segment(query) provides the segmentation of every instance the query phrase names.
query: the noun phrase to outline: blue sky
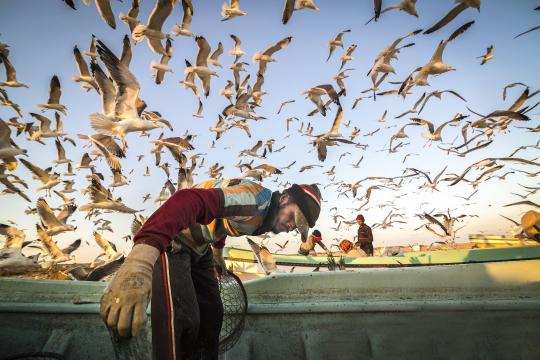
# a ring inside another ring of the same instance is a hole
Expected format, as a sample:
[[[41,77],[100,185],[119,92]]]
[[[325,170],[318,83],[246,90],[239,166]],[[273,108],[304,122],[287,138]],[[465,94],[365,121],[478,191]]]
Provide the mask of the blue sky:
[[[210,98],[204,100],[204,119],[191,117],[198,107],[193,94],[178,83],[183,77],[184,59],[195,61],[197,46],[192,38],[174,37],[174,53],[170,65],[174,72],[166,74],[164,83],[158,86],[153,81],[149,62],[158,59],[144,42],[135,45],[130,67],[141,85],[141,95],[150,110],[157,110],[174,125],[174,133],[166,132],[166,136],[181,135],[186,130],[199,136],[193,142],[197,152],[206,153],[205,165],[217,162],[225,166],[224,177],[237,177],[238,152],[255,144],[258,139],[276,139],[275,149],[286,145],[285,151],[269,155],[265,162],[280,167],[296,160],[297,164],[278,179],[284,181],[328,184],[330,180],[322,172],[336,164],[336,181],[354,182],[367,176],[399,176],[405,167],[414,167],[434,175],[448,165],[445,173],[460,173],[471,164],[488,156],[507,156],[520,145],[535,144],[539,136],[511,126],[506,133],[496,131],[495,141],[488,147],[462,158],[440,151],[435,144],[426,149],[420,135],[426,127],[407,128],[409,144],[394,155],[380,150],[388,146],[389,138],[408,120],[393,118],[410,108],[424,91],[452,89],[467,99],[467,104],[451,96],[431,100],[421,116],[437,125],[459,112],[476,119],[465,106],[483,113],[508,108],[521,92],[520,88],[511,88],[505,102],[502,98],[502,88],[509,82],[525,82],[534,92],[540,85],[538,66],[540,31],[513,40],[514,35],[540,23],[540,12],[532,10],[539,4],[533,1],[483,1],[480,12],[469,8],[447,26],[432,34],[413,37],[414,47],[403,49],[394,65],[397,74],[388,77],[386,81],[401,81],[414,69],[430,59],[439,42],[467,21],[475,20],[475,25],[445,48],[444,61],[458,70],[430,79],[431,87],[417,87],[405,100],[396,96],[379,96],[376,101],[365,98],[354,111],[350,106],[361,91],[370,87],[372,81],[366,75],[379,51],[397,38],[415,29],[428,28],[451,9],[453,1],[418,0],[419,19],[397,11],[385,13],[378,22],[363,25],[372,15],[372,1],[316,1],[322,11],[303,10],[295,13],[288,26],[281,25],[282,1],[242,0],[241,5],[248,15],[225,22],[220,21],[221,1],[194,1],[193,32],[206,37],[213,49],[220,40],[226,49],[220,60],[224,67],[212,81]],[[70,77],[78,75],[72,53],[74,45],[86,51],[93,33],[119,55],[128,26],[116,19],[117,30],[110,29],[100,18],[93,3],[88,7],[78,0],[76,12],[60,1],[3,1],[0,7],[0,41],[10,45],[10,59],[16,68],[19,81],[29,84],[29,89],[8,89],[10,97],[22,107],[25,121],[31,121],[28,112],[37,112],[36,104],[46,102],[49,82],[54,73],[59,76],[63,90],[62,101],[69,109],[63,125],[71,137],[91,132],[88,115],[102,108],[96,92],[85,93]],[[468,233],[506,233],[512,225],[497,214],[503,214],[516,219],[529,208],[525,206],[502,208],[504,204],[520,200],[510,192],[523,193],[516,184],[538,185],[538,178],[512,173],[505,181],[493,180],[482,184],[468,206],[454,195],[467,195],[475,191],[465,182],[452,187],[442,183],[438,192],[415,193],[424,180],[419,179],[397,191],[375,191],[367,210],[363,211],[369,225],[381,221],[390,209],[375,207],[400,194],[407,194],[394,202],[408,222],[398,227],[374,230],[375,245],[430,243],[435,238],[426,230],[412,231],[423,223],[414,214],[434,210],[479,215],[466,220],[458,238],[465,241]],[[251,56],[287,36],[293,36],[292,44],[274,55],[278,62],[269,64],[263,89],[269,93],[257,113],[268,119],[251,123],[252,139],[248,138],[241,129],[234,129],[224,134],[213,150],[209,146],[214,136],[207,131],[228,102],[218,92],[232,76],[228,68],[234,59],[226,54],[234,45],[228,34],[239,35],[252,79],[256,77],[257,66],[251,62]],[[342,98],[345,122],[351,119],[351,128],[342,128],[343,135],[349,135],[354,125],[362,129],[358,141],[370,146],[365,150],[349,146],[331,147],[325,162],[320,163],[307,138],[295,131],[301,124],[293,122],[290,137],[286,139],[285,119],[293,115],[313,125],[315,135],[329,130],[336,110],[330,110],[328,116],[306,117],[314,106],[300,94],[312,86],[330,82],[339,69],[343,49],[337,49],[327,64],[328,41],[345,28],[352,30],[344,36],[345,45],[357,44],[354,59],[345,66],[355,69],[346,80],[347,97]],[[129,187],[115,188],[114,195],[121,196],[127,205],[151,214],[158,206],[149,201],[142,205],[142,195],[149,193],[156,198],[166,178],[162,170],[152,168],[152,177],[142,177],[145,167],[154,164],[147,139],[132,133],[128,138],[129,150],[123,165],[125,175],[134,168]],[[317,226],[329,244],[334,237],[352,239],[357,227],[334,231],[329,209],[337,205],[340,214],[349,220],[355,218],[360,201],[337,196],[334,186],[323,191],[323,208]],[[0,197],[0,221],[13,220],[28,231],[28,237],[33,238],[37,217],[23,215],[27,203],[12,195]],[[62,246],[79,237],[91,242],[75,253],[82,262],[99,252],[92,239],[92,223],[83,220],[84,214],[77,212],[73,218],[79,230],[55,237]],[[47,138],[45,146],[28,142],[21,136],[14,140],[29,151],[31,162],[46,168],[56,154],[53,140]],[[131,215],[113,214],[104,216],[113,221],[114,234],[104,234],[125,251],[131,246],[120,239],[130,231]],[[163,27],[168,31],[182,19],[182,8],[177,5]],[[66,143],[67,156],[78,163],[85,150],[79,142],[76,148]],[[490,44],[494,46],[494,59],[481,67],[478,58]],[[278,242],[291,238],[286,252],[295,252],[300,238],[289,234],[275,237]],[[22,165],[14,172],[28,181],[32,190],[39,186]],[[140,19],[145,22],[155,2],[146,0],[141,3]],[[460,128],[448,127],[443,132],[443,142],[451,142],[460,132]],[[114,13],[127,12],[131,3],[111,1]],[[298,173],[301,164],[323,164],[325,168]],[[520,157],[532,159],[539,155],[537,148],[519,152]],[[84,169],[76,178],[76,189],[87,186]],[[506,164],[501,173],[515,168],[532,171],[539,168]],[[280,115],[276,114],[280,102],[295,99]],[[15,115],[10,108],[0,108],[0,117],[6,119]],[[394,126],[369,137],[361,136],[381,126]],[[530,123],[516,125],[537,126],[538,110],[532,112]],[[245,247],[245,239],[229,239],[228,244]],[[109,168],[100,160],[97,168],[109,177]],[[206,179],[206,166],[198,171],[197,181]],[[408,152],[421,154],[402,163],[403,156]],[[278,186],[270,178],[262,183],[274,190]],[[79,206],[89,199],[75,192]],[[364,159],[358,170],[351,167],[362,155]],[[386,109],[388,113],[384,124],[377,122]],[[33,191],[26,191],[33,201],[40,196]],[[385,82],[380,89],[389,90],[395,86]],[[352,153],[338,163],[339,156],[346,151]],[[135,158],[140,153],[147,156],[139,164]],[[529,199],[539,203],[540,197],[534,194]],[[48,199],[51,205],[59,205],[57,199]],[[155,130],[150,138],[156,138],[161,131]],[[359,190],[360,197],[371,183]],[[172,164],[174,160],[167,154],[165,160]],[[2,66],[0,78],[5,76]]]

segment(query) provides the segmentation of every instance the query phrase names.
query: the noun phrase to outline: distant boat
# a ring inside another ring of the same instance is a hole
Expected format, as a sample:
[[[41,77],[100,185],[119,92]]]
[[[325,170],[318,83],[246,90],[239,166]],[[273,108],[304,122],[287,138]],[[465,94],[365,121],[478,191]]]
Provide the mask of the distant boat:
[[[523,260],[528,259],[540,259],[540,246],[533,245],[529,246],[511,246],[476,249],[462,249],[431,251],[405,252],[395,256],[351,257],[344,256],[343,261],[347,269],[377,267],[403,267],[460,264]],[[258,268],[256,258],[252,251],[234,248],[224,248],[224,257],[229,268],[232,267],[233,271],[241,274],[264,274]],[[310,271],[319,266],[323,267],[328,261],[327,256],[305,256],[293,254],[273,254],[277,266],[290,267],[296,267],[300,270]],[[333,255],[337,262],[340,259],[340,255]],[[248,279],[254,276],[247,276]]]
[[[529,246],[540,245],[540,243],[533,240],[518,238],[512,236],[502,235],[495,235],[473,234],[469,234],[469,240],[475,247],[480,248],[502,247],[515,246]]]

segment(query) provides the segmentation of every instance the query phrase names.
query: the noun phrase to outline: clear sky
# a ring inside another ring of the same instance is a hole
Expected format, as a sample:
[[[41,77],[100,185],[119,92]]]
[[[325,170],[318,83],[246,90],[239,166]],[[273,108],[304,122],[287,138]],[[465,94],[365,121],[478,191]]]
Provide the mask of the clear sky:
[[[157,110],[174,125],[174,132],[165,131],[166,136],[180,136],[186,130],[198,136],[193,142],[197,152],[205,153],[205,167],[197,170],[197,182],[206,179],[207,166],[218,162],[225,166],[224,177],[238,176],[238,152],[255,144],[258,139],[276,139],[275,147],[287,146],[282,152],[270,154],[264,162],[279,167],[298,162],[277,181],[327,184],[331,182],[323,172],[336,165],[336,181],[354,182],[367,176],[399,176],[406,167],[414,167],[434,175],[447,166],[445,173],[460,173],[471,164],[488,156],[508,156],[517,146],[537,143],[539,136],[514,126],[537,126],[540,110],[532,111],[530,122],[511,125],[505,133],[497,131],[492,145],[462,158],[439,150],[436,143],[427,148],[421,134],[426,127],[408,127],[407,145],[394,154],[379,150],[387,147],[391,135],[407,122],[407,118],[395,119],[397,115],[409,109],[424,91],[452,89],[467,99],[467,103],[448,95],[430,101],[420,116],[437,125],[459,112],[477,119],[465,106],[482,113],[508,108],[523,90],[517,87],[511,89],[505,102],[502,98],[502,89],[506,83],[525,82],[534,92],[539,86],[540,30],[513,40],[515,35],[540,23],[540,12],[532,10],[539,4],[534,1],[482,1],[481,12],[468,8],[446,27],[430,35],[419,35],[411,39],[415,46],[403,49],[394,65],[396,72],[388,77],[381,90],[397,88],[387,81],[401,81],[414,69],[430,59],[438,43],[467,21],[475,20],[475,25],[445,48],[444,61],[458,70],[429,79],[431,87],[416,87],[405,100],[397,96],[379,96],[376,101],[365,99],[352,111],[352,104],[361,91],[370,87],[371,81],[366,75],[379,51],[397,38],[419,28],[427,29],[452,8],[453,1],[418,0],[419,19],[397,11],[385,13],[378,22],[364,25],[372,15],[372,1],[317,0],[320,11],[303,10],[295,13],[288,26],[281,25],[282,1],[242,0],[241,5],[248,15],[225,22],[220,21],[221,1],[194,1],[194,14],[191,30],[207,39],[214,50],[220,40],[226,50],[219,60],[224,66],[212,80],[210,97],[204,100],[204,119],[191,117],[198,107],[193,94],[177,82],[183,78],[184,58],[194,62],[198,48],[193,39],[184,37],[173,38],[174,55],[170,63],[173,73],[166,74],[164,83],[158,86],[153,81],[149,62],[160,59],[151,52],[145,41],[135,46],[130,67],[141,85],[141,95],[150,110]],[[20,104],[24,113],[23,121],[32,121],[27,112],[37,112],[36,104],[46,102],[49,82],[54,73],[59,76],[62,87],[62,102],[69,109],[63,125],[71,137],[91,132],[88,115],[102,109],[97,92],[87,93],[71,79],[77,72],[72,52],[74,45],[86,51],[93,33],[119,55],[123,36],[129,32],[128,26],[116,19],[117,27],[115,31],[102,21],[93,3],[88,7],[76,0],[77,10],[72,10],[61,1],[29,1],[17,0],[0,3],[0,42],[10,44],[10,59],[16,68],[19,81],[29,84],[29,89],[7,89],[12,100]],[[523,193],[517,183],[537,187],[539,178],[517,173],[508,175],[505,181],[494,179],[480,185],[469,206],[455,195],[466,196],[475,190],[464,182],[452,187],[442,182],[438,192],[417,192],[424,180],[420,178],[396,191],[375,191],[368,206],[363,211],[369,225],[381,221],[391,209],[377,207],[397,195],[406,194],[394,201],[407,223],[385,229],[374,229],[375,245],[430,243],[436,239],[427,230],[412,231],[424,222],[413,215],[424,211],[453,209],[452,214],[478,215],[463,222],[458,239],[464,241],[469,233],[507,233],[512,225],[497,214],[518,219],[528,206],[501,207],[508,203],[521,200],[511,192]],[[233,75],[228,68],[234,59],[226,53],[234,46],[229,34],[240,36],[251,79],[256,79],[257,65],[251,63],[251,56],[287,36],[293,36],[292,44],[274,55],[277,62],[268,65],[263,88],[268,93],[257,113],[268,119],[251,123],[252,139],[239,129],[233,129],[224,134],[212,150],[209,145],[215,136],[208,131],[227,102],[218,92]],[[347,96],[342,98],[344,122],[351,121],[350,128],[341,127],[342,133],[348,137],[354,125],[362,129],[357,141],[370,146],[365,150],[347,145],[329,148],[326,162],[320,163],[307,138],[298,134],[299,121],[291,125],[290,137],[286,139],[285,119],[294,115],[315,127],[314,135],[329,131],[335,112],[333,107],[327,116],[306,117],[314,105],[300,94],[310,87],[331,82],[338,70],[343,49],[337,49],[329,63],[325,62],[328,53],[327,42],[341,30],[352,29],[344,37],[345,45],[358,44],[354,57],[345,67],[355,69],[346,80]],[[127,139],[130,148],[123,165],[125,175],[132,169],[131,185],[113,190],[129,206],[150,215],[159,206],[151,201],[142,204],[142,196],[148,193],[155,199],[167,177],[162,170],[152,167],[154,161],[147,139],[131,133]],[[336,231],[328,210],[334,206],[349,221],[356,216],[360,201],[337,195],[335,185],[323,190],[324,203],[317,226],[329,244],[334,237],[353,239],[357,226]],[[79,230],[54,237],[62,247],[79,237],[88,241],[75,254],[80,261],[87,261],[100,251],[92,240],[93,223],[84,220],[84,213],[78,212],[71,218]],[[34,239],[37,216],[25,216],[24,209],[30,204],[13,195],[0,196],[0,221],[12,220],[28,231],[27,238]],[[14,139],[22,147],[28,149],[31,161],[45,169],[56,156],[54,141],[46,138],[46,146],[28,142],[22,135]],[[132,245],[120,239],[129,232],[132,216],[124,214],[105,214],[113,223],[114,234],[104,233],[124,251]],[[42,195],[33,190],[39,186],[22,164],[14,173],[29,181],[30,190],[26,191],[33,201]],[[166,32],[182,19],[182,8],[178,3],[163,27]],[[85,150],[79,141],[76,147],[64,143],[69,158],[78,163]],[[291,238],[285,252],[296,252],[300,237],[290,234],[274,237],[279,242]],[[490,44],[494,46],[494,59],[481,67],[479,58]],[[111,1],[114,14],[129,11],[131,1]],[[451,142],[460,132],[460,127],[447,127],[443,132],[443,142]],[[155,2],[143,0],[139,17],[145,23]],[[538,172],[538,167],[506,164],[501,172],[517,169]],[[78,191],[86,186],[86,170],[81,170],[75,180]],[[539,156],[538,148],[518,152],[519,157],[533,159]],[[105,184],[110,184],[110,171],[101,159],[96,165],[107,177]],[[303,164],[323,164],[324,168],[298,172]],[[7,119],[15,115],[11,108],[1,107],[0,118]],[[280,115],[276,114],[281,101],[295,99]],[[230,239],[228,245],[247,247],[244,239]],[[88,197],[74,192],[78,206],[89,201]],[[279,189],[270,177],[262,183],[272,189]],[[362,155],[364,159],[358,170],[351,167]],[[146,165],[151,167],[151,177],[142,177]],[[381,131],[370,137],[362,136],[382,126]],[[47,198],[51,206],[60,205],[59,199]],[[386,109],[388,113],[385,123],[377,122]],[[368,182],[359,191],[358,199],[368,186],[377,184]],[[174,165],[174,160],[167,153],[164,160]],[[147,155],[139,164],[135,157],[140,154]],[[540,202],[540,195],[532,195],[529,200]],[[161,130],[152,131],[151,139],[158,137]],[[411,156],[403,163],[403,156],[408,153],[420,154]],[[338,161],[344,151],[351,154]],[[6,76],[2,65],[0,79]],[[65,172],[64,164],[57,171]],[[383,1],[385,7],[393,2]]]

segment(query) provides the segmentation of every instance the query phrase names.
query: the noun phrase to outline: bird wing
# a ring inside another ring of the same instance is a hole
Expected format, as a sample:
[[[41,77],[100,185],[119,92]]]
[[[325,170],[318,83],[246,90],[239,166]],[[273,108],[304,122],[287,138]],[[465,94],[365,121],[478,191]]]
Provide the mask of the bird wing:
[[[61,88],[58,76],[54,75],[51,79],[50,83],[49,94],[48,104],[60,104]]]
[[[290,19],[291,18],[294,11],[295,1],[296,0],[285,0],[284,7],[282,13],[282,22],[283,24],[287,24]]]
[[[81,76],[90,76],[88,66],[81,53],[77,46],[75,46],[73,50],[78,70]]]
[[[128,68],[132,58],[132,54],[131,43],[129,38],[126,34],[123,39],[123,46],[120,61],[123,64]]]
[[[116,272],[120,267],[123,263],[125,259],[123,255],[118,258],[112,261],[110,261],[93,269],[87,276],[85,280],[88,281],[97,281],[101,280],[105,277],[110,275]]]
[[[461,2],[448,12],[446,15],[430,28],[428,30],[424,31],[424,34],[429,34],[434,32],[438,30],[449,23],[451,21],[458,15],[463,11],[468,8],[468,6],[465,2]]]
[[[444,225],[438,220],[434,217],[427,213],[424,213],[424,217],[430,222],[436,225],[437,225],[443,230],[446,235],[449,235],[448,231]]]
[[[77,239],[72,243],[62,250],[62,252],[69,255],[70,254],[79,248],[81,244],[81,239]]]
[[[273,166],[266,164],[262,164],[252,168],[255,169],[261,169],[272,174],[280,174],[283,172],[277,168]]]
[[[256,144],[256,145],[251,148],[250,151],[252,152],[256,152],[263,144],[262,140],[259,140]]]
[[[92,61],[90,64],[90,67],[93,75],[99,88],[102,104],[102,111],[104,115],[109,116],[114,115],[115,104],[116,90],[112,81],[110,80],[97,63]]]
[[[99,40],[97,42],[97,51],[108,70],[117,87],[115,110],[116,115],[127,118],[137,118],[138,114],[136,105],[140,88],[140,86],[136,78],[126,65],[122,64],[120,61],[104,43]]]
[[[10,138],[11,130],[4,120],[0,119],[0,147],[8,147],[10,144]]]
[[[224,51],[223,47],[222,42],[219,42],[218,45],[217,49],[211,54],[210,59],[217,61],[219,57]]]
[[[6,71],[6,77],[7,81],[16,81],[16,72],[15,68],[9,60],[8,57],[0,53],[0,58],[4,63],[4,64]]]
[[[62,252],[58,246],[53,240],[52,238],[48,236],[45,230],[38,224],[36,224],[37,233],[39,238],[45,246],[46,249],[49,253],[54,259],[58,259],[67,260],[67,256]]]
[[[122,167],[119,158],[109,151],[107,147],[103,145],[100,141],[93,140],[92,137],[90,137],[93,141],[94,144],[100,151],[104,156],[106,161],[110,168],[117,171],[121,171]]]
[[[193,8],[192,1],[190,0],[182,0],[183,14],[182,22],[182,26],[180,26],[184,29],[188,29],[192,21],[193,13]]]
[[[197,55],[196,62],[196,66],[205,67],[207,66],[207,60],[210,53],[211,49],[209,44],[205,38],[201,36],[197,36],[199,37],[196,37],[196,41],[199,48],[199,51]]]
[[[161,31],[164,23],[167,18],[171,13],[176,2],[176,0],[157,0],[155,5],[148,19],[147,28],[158,31]]]
[[[444,50],[448,42],[447,40],[442,40],[439,44],[437,48],[430,61],[431,62],[441,62],[443,61],[442,58]]]
[[[95,241],[105,252],[105,253],[111,257],[115,256],[117,253],[111,242],[110,242],[106,239],[100,234],[96,231],[93,232],[93,233]]]
[[[514,39],[521,36],[533,31],[540,29],[540,25],[533,27],[530,29],[519,34],[514,37]]]
[[[289,36],[276,43],[276,44],[266,49],[263,53],[263,55],[271,56],[273,54],[279,50],[284,48],[288,46],[292,40],[292,36]]]
[[[66,157],[65,150],[61,143],[57,138],[55,141],[55,143],[57,151],[58,159],[65,159]]]
[[[95,0],[96,7],[101,17],[111,28],[115,29],[116,27],[115,21],[115,17],[110,4],[110,0]]]
[[[475,23],[475,21],[471,21],[466,23],[453,32],[449,37],[447,41],[449,42],[455,39],[460,35],[462,34],[468,29]]]
[[[47,228],[55,226],[62,226],[63,224],[56,216],[48,204],[43,198],[39,198],[36,205],[36,208],[42,222],[47,226]]]
[[[342,122],[343,116],[343,110],[341,106],[340,105],[337,112],[330,131],[331,134],[338,134]]]
[[[502,206],[506,207],[518,205],[528,205],[533,206],[539,208],[540,208],[540,205],[528,200],[524,200],[526,201],[521,201],[504,205]]]
[[[46,171],[24,159],[19,159],[29,170],[41,180],[43,181],[47,181],[49,177],[49,175]]]
[[[253,92],[257,92],[261,91],[262,86],[264,82],[264,76],[260,73],[257,74],[257,79],[253,87]]]

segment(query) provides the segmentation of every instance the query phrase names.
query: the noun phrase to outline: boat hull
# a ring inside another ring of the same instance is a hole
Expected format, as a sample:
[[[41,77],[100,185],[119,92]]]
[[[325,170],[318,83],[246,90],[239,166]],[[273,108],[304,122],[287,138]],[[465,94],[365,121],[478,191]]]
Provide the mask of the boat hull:
[[[245,283],[249,304],[244,333],[236,346],[220,357],[224,359],[438,359],[479,359],[539,359],[540,352],[540,260],[519,260],[487,263],[396,268],[371,268],[340,272],[277,274]],[[46,350],[63,354],[66,359],[114,359],[113,347],[107,330],[99,317],[99,300],[106,283],[1,279],[0,286],[0,354],[7,356],[23,352]],[[151,358],[147,350],[140,353],[141,358]]]

